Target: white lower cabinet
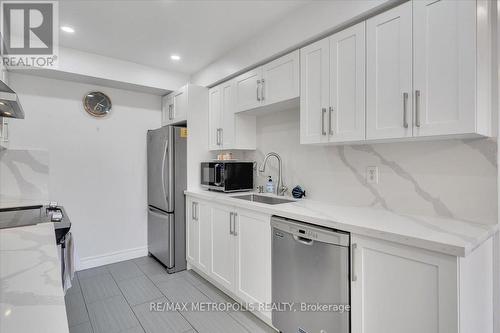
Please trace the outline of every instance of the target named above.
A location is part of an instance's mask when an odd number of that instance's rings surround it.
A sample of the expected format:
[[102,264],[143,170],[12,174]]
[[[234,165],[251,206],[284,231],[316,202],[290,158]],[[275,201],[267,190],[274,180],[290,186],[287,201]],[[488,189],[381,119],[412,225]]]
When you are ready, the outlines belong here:
[[196,266],[207,274],[210,270],[211,264],[211,225],[212,219],[210,207],[207,202],[191,199],[187,199],[186,230],[186,251],[187,261]]
[[[240,209],[235,211],[236,253],[236,282],[235,280],[236,293],[245,302],[255,304],[271,304],[271,235],[270,216]],[[271,312],[261,311],[266,316],[271,319]]]
[[[351,333],[493,333],[493,241],[489,239],[465,257],[458,257],[369,237],[351,234],[350,270],[351,308]],[[196,270],[202,273],[216,285],[243,304],[271,304],[271,236],[270,215],[254,211],[221,204],[208,200],[201,200],[188,196],[187,213],[187,261]],[[254,313],[267,323],[271,325],[271,313],[260,309]]]
[[376,239],[351,234],[351,309],[352,333],[459,333],[492,332],[492,307],[489,303],[492,288],[491,273],[491,240],[485,243],[466,258],[462,258]]
[[235,238],[232,233],[233,213],[231,207],[213,204],[211,205],[212,215],[211,240],[212,264],[210,272],[210,276],[226,288],[230,290],[234,290],[235,278]]
[[[187,202],[187,262],[196,270],[200,271],[242,303],[254,306],[271,303],[271,237],[270,216],[255,212],[188,197]],[[271,312],[259,311],[255,308],[263,319],[269,323],[271,322]]]

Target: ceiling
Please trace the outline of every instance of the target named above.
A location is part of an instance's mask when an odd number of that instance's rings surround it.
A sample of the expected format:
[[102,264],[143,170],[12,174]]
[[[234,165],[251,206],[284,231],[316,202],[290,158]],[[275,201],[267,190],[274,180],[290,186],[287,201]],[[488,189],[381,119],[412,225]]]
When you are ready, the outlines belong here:
[[[137,1],[124,0],[84,1],[65,0],[59,2],[59,21],[61,26],[72,26],[76,32],[70,34],[60,31],[60,45],[62,46],[160,68],[191,74],[203,68],[246,40],[274,23],[291,11],[305,4],[306,0],[235,0],[215,0],[153,1],[149,0]],[[181,60],[175,62],[169,58],[173,54],[181,55]]]

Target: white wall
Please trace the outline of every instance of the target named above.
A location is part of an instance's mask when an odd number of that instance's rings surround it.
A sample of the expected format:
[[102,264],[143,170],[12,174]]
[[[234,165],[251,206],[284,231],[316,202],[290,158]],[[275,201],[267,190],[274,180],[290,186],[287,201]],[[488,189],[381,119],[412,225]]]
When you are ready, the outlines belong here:
[[206,86],[211,85],[238,72],[266,61],[283,53],[297,48],[306,42],[328,34],[348,23],[354,21],[360,16],[401,1],[397,0],[337,0],[333,1],[310,1],[289,14],[283,19],[268,27],[256,27],[257,35],[249,40],[242,41],[242,44],[200,71],[191,76],[191,83]]
[[[159,96],[145,94],[78,83],[18,74],[10,74],[10,85],[18,94],[26,114],[26,120],[11,120],[10,149],[29,151],[37,150],[46,151],[48,155],[48,196],[65,206],[73,224],[72,229],[76,239],[77,252],[84,267],[120,257],[123,251],[128,255],[145,255],[147,242],[146,133],[148,129],[159,127],[161,120],[161,101]],[[97,119],[90,116],[82,109],[82,96],[92,90],[101,90],[110,96],[114,107],[107,118]],[[98,258],[109,254],[115,255],[108,258]],[[17,163],[30,163],[29,160]]]
[[[245,153],[245,158],[261,163],[266,153],[272,151],[279,153],[283,160],[284,183],[291,189],[298,184],[306,190],[308,198],[338,204],[381,207],[401,213],[405,213],[448,217],[489,224],[497,223],[497,144],[493,139],[445,140],[439,141],[392,143],[365,145],[320,146],[299,144],[299,109],[295,109],[257,117],[257,148],[255,152]],[[272,159],[264,175],[257,177],[257,184],[264,184],[268,174],[277,182],[277,163]],[[379,184],[368,184],[365,180],[367,166],[379,166]]]

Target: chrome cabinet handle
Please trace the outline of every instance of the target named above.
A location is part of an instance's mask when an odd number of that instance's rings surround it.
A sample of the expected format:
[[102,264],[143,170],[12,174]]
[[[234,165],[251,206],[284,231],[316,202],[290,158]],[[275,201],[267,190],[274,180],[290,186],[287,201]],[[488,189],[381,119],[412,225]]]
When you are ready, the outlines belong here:
[[330,106],[329,109],[329,134],[331,135],[335,134],[333,132],[332,124],[332,120],[333,116],[332,116],[334,109],[334,108]]
[[259,93],[261,81],[259,80],[257,80],[257,86],[256,91],[257,101],[261,101],[260,95]]
[[261,101],[264,101],[265,99],[264,89],[265,81],[264,79],[261,79]]
[[356,243],[352,243],[354,244],[351,244],[351,281],[353,282],[357,281],[357,277],[355,273],[355,249],[357,248],[357,244]]
[[229,221],[229,231],[230,235],[233,235],[233,223],[232,225],[233,217],[233,212],[230,212]]
[[218,146],[220,145],[219,138],[219,128],[217,128],[216,131],[216,145]]
[[416,127],[420,127],[421,126],[420,117],[420,98],[421,94],[420,90],[416,90],[415,93],[415,125]]
[[237,213],[235,212],[233,212],[233,235],[235,236],[239,235],[238,234],[236,230],[236,221]]
[[322,108],[321,126],[322,128],[322,135],[326,135],[327,134],[325,130],[324,124],[325,120],[326,108]]
[[223,143],[223,128],[218,129],[220,130],[220,144],[222,147]]
[[9,140],[8,123],[6,119],[0,118],[0,141],[6,142],[10,141]]
[[403,95],[403,126],[404,128],[408,128],[407,110],[408,93],[404,92]]
[[192,220],[195,221],[196,221],[195,210],[195,202],[192,202],[192,213],[191,211],[192,216]]
[[195,217],[194,220],[197,221],[199,220],[198,211],[199,207],[197,202],[193,202],[194,214]]
[[219,146],[223,145],[222,144],[222,128],[217,128],[216,139],[216,144]]
[[173,104],[170,104],[169,107],[169,120],[173,120],[174,118],[174,114],[173,110],[174,112]]

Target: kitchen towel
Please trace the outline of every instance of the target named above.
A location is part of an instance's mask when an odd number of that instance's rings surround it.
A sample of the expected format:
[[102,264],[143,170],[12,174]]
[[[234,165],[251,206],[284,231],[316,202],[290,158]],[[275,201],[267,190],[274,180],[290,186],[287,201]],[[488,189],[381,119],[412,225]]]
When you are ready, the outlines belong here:
[[68,232],[65,236],[64,242],[65,246],[63,249],[63,259],[62,276],[64,292],[71,288],[71,282],[74,276],[75,271],[74,250],[74,240],[71,232]]

